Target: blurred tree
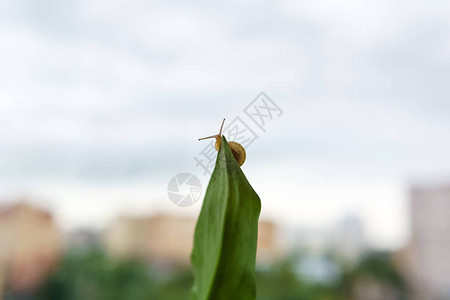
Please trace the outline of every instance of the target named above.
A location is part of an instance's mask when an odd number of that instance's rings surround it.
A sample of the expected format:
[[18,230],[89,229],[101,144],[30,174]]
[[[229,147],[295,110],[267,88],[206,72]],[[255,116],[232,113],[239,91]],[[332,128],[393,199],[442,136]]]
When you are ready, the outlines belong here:
[[[369,289],[367,285],[376,286],[380,290],[388,293],[390,298],[399,299],[407,299],[407,285],[401,274],[393,263],[392,260],[391,253],[387,252],[370,252],[365,255],[357,265],[350,269],[344,270],[343,274],[336,288],[341,291],[349,299],[360,299],[356,292],[359,289]],[[366,285],[365,287],[361,285]]]
[[257,271],[257,285],[258,291],[257,295],[259,300],[276,300],[280,299],[287,300],[341,300],[345,299],[338,290],[336,290],[334,286],[330,286],[318,284],[314,284],[303,281],[294,271],[294,267],[296,259],[294,256],[273,266],[269,269],[265,271],[261,270]]
[[[61,263],[59,269],[55,271],[33,300],[148,300],[188,300],[193,280],[191,271],[186,269],[179,269],[163,274],[157,269],[149,267],[146,263],[135,260],[119,261],[105,255],[99,250],[92,250],[83,252],[75,252],[67,254]],[[341,276],[335,281],[327,284],[308,281],[296,272],[297,257],[293,256],[265,268],[259,267],[256,274],[258,300],[336,300],[361,299],[355,296],[355,288],[367,279],[383,287],[388,287],[391,291],[395,291],[396,299],[406,299],[406,286],[401,276],[391,261],[390,253],[368,253],[359,263],[346,269],[342,266]]]
[[60,266],[38,293],[37,300],[57,300],[61,299],[68,300],[88,299],[109,300],[130,299],[143,300],[150,299],[149,295],[154,291],[155,285],[148,274],[147,268],[144,264],[134,261],[128,261],[118,262],[106,256],[101,251],[92,251],[87,253],[74,253],[66,255]]

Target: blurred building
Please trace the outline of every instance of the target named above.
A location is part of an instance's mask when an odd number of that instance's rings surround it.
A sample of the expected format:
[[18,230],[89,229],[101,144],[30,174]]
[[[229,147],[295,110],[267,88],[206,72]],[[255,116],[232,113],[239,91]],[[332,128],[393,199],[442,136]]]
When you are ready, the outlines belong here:
[[189,260],[189,255],[192,245],[192,239],[195,226],[195,220],[190,218],[159,215],[149,217],[119,217],[105,233],[104,240],[106,251],[112,255],[123,259],[130,258],[137,258],[160,263],[185,263]]
[[417,186],[412,189],[411,194],[410,212],[411,214],[411,241],[408,247],[410,278],[417,299],[450,299],[450,261],[449,257],[450,253],[450,184],[446,184],[433,186]]
[[354,283],[352,287],[352,295],[354,300],[394,300],[403,299],[400,295],[397,290],[388,283],[375,280],[369,277],[357,278]]
[[364,237],[364,229],[360,216],[353,214],[347,214],[332,227],[314,228],[298,228],[292,232],[290,240],[292,241],[290,247],[296,250],[301,250],[305,253],[310,253],[314,256],[321,253],[332,253],[338,256],[344,263],[351,265],[358,262],[363,254],[368,250],[368,246]]
[[274,262],[285,255],[287,251],[284,244],[283,245],[280,236],[280,228],[274,223],[270,221],[260,221],[258,227],[257,258],[256,256],[257,263],[261,264]]
[[65,251],[76,251],[85,250],[89,251],[93,248],[100,248],[101,244],[99,234],[97,231],[91,229],[85,228],[77,229],[64,234],[64,240],[63,244],[64,244]]
[[[153,263],[190,265],[190,254],[192,250],[196,219],[194,218],[164,215],[157,215],[149,217],[119,217],[105,233],[103,238],[106,251],[112,255],[121,258],[125,258],[136,257]],[[264,262],[276,259],[281,250],[277,247],[276,240],[276,228],[273,223],[264,221],[259,223],[258,246],[258,253],[257,258],[259,262]]]
[[26,293],[31,292],[41,284],[47,277],[49,273],[56,264],[61,253],[61,235],[54,223],[52,216],[49,212],[36,208],[24,203],[0,207],[0,284],[1,288],[0,295],[3,295],[6,289],[19,293]]
[[303,253],[294,264],[294,270],[297,276],[298,276],[304,281],[311,284],[317,283],[326,285],[331,284],[337,280],[341,274],[340,266],[328,255],[320,253]]
[[332,235],[330,238],[332,245],[332,249],[346,262],[352,264],[358,262],[361,257],[368,249],[367,244],[364,237],[364,230],[361,218],[355,214],[347,214],[337,225],[332,231]]

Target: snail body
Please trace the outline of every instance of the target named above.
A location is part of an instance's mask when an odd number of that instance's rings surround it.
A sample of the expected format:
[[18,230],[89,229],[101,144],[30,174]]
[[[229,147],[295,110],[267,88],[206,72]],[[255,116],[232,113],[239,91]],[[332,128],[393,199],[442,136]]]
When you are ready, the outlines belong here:
[[[239,166],[243,165],[246,159],[246,152],[243,146],[238,143],[234,141],[229,141],[228,144],[233,155],[237,162],[238,162]],[[216,138],[215,147],[217,151],[220,149],[220,145],[222,136],[222,131],[225,120],[226,119],[224,119],[220,128],[219,134],[203,138],[198,139],[201,140],[207,139],[211,138]]]

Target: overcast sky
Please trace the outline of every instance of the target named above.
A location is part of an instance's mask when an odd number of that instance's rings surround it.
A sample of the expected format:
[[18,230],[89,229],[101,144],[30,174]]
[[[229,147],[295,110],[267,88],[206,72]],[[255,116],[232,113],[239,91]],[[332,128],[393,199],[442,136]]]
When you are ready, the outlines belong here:
[[86,226],[103,227],[117,214],[162,211],[177,214],[197,214],[201,204],[188,208],[175,207],[168,199],[166,191],[170,178],[179,172],[190,172],[198,176],[206,188],[208,179],[192,160],[207,144],[196,139],[216,133],[223,117],[245,116],[243,109],[263,90],[283,111],[283,115],[269,123],[265,132],[253,127],[259,137],[247,150],[248,159],[242,168],[263,202],[262,216],[284,224],[319,227],[330,226],[349,212],[362,216],[369,241],[378,246],[398,247],[407,239],[407,205],[409,184],[419,178],[450,178],[450,102],[449,98],[450,58],[450,4],[445,1],[245,1],[202,2],[198,1],[95,1],[3,0],[0,9],[0,198],[4,203],[22,195],[52,210],[63,228]]

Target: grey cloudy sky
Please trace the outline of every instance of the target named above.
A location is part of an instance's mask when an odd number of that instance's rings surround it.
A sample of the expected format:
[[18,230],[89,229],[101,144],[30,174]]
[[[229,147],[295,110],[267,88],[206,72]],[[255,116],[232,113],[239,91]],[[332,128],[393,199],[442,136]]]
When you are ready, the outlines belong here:
[[182,214],[199,212],[200,204],[188,209],[176,208],[167,198],[166,186],[172,175],[185,171],[197,174],[206,186],[207,180],[192,159],[204,146],[197,138],[215,133],[223,117],[233,120],[262,89],[285,111],[248,150],[248,159],[243,169],[263,200],[263,216],[286,223],[309,226],[328,226],[350,211],[363,216],[370,241],[379,246],[398,246],[407,237],[407,185],[414,179],[448,175],[450,166],[449,114],[450,42],[450,5],[445,1],[263,1],[228,1],[209,3],[197,1],[93,1],[7,0],[0,3],[0,192],[4,202],[23,194],[52,209],[63,227],[102,226],[118,213],[160,211]]

